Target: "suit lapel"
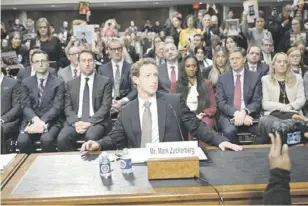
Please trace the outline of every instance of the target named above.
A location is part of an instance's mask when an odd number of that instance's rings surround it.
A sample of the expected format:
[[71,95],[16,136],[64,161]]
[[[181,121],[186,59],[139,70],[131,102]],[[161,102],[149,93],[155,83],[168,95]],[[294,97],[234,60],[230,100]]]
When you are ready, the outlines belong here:
[[108,76],[113,82],[114,80],[113,71],[113,67],[111,62],[109,63],[108,64],[108,71],[107,69]]
[[166,109],[167,105],[164,98],[163,94],[159,93],[156,93],[157,103],[158,118],[159,138],[160,142],[163,142],[165,135],[166,116]]
[[68,79],[73,79],[73,75],[71,70],[71,66],[68,66],[66,71],[66,75]]
[[38,83],[37,76],[35,75],[33,76],[28,77],[31,78],[32,78],[30,82],[31,86],[30,85],[30,89],[32,89],[34,97],[36,104],[36,105],[41,106],[39,105],[38,92],[39,94]]
[[75,102],[77,102],[76,106],[77,105],[77,107],[76,107],[78,112],[79,104],[79,97],[81,80],[81,76],[78,77],[78,78],[72,81],[72,93],[73,97],[71,98],[74,98]]
[[124,79],[127,68],[125,62],[123,62],[123,65],[121,71],[121,75],[120,86],[121,88],[121,85]]
[[244,81],[243,85],[244,89],[243,87],[244,97],[243,95],[244,99],[245,105],[247,102],[247,95],[250,88],[250,83],[249,85],[250,81],[250,76],[248,71],[246,69],[244,72],[244,79],[243,77]]
[[140,148],[141,144],[141,129],[139,113],[139,102],[137,97],[136,100],[135,99],[133,103],[132,101],[131,118],[132,129],[135,139],[136,137],[136,147],[139,148]]
[[98,76],[99,75],[95,74],[93,82],[93,86],[92,97],[92,105],[95,112],[95,97],[97,92],[100,88],[99,86],[100,82],[98,78]]
[[[26,77],[30,77],[31,75],[31,73],[32,67],[30,66],[25,68],[28,68],[25,70],[26,74]],[[35,75],[34,74],[34,76],[35,76]]]

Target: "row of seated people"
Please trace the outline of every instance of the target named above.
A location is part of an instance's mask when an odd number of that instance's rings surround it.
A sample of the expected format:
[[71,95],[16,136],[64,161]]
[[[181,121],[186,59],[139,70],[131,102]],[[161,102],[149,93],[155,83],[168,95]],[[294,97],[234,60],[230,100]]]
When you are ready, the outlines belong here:
[[[1,116],[2,136],[6,139],[12,135],[18,133],[17,143],[21,152],[31,153],[32,149],[31,145],[34,140],[40,139],[42,144],[42,151],[54,151],[53,144],[57,140],[58,151],[74,151],[74,144],[77,139],[98,140],[109,133],[111,129],[110,113],[117,113],[122,106],[137,97],[137,92],[131,81],[130,74],[130,65],[122,61],[121,50],[121,42],[115,39],[109,43],[112,59],[111,63],[102,66],[98,71],[99,76],[94,72],[93,57],[90,52],[80,51],[73,47],[68,52],[72,65],[57,72],[62,79],[51,74],[51,70],[48,65],[48,56],[44,52],[37,50],[32,53],[30,58],[36,74],[23,80],[20,87],[20,82],[6,77],[2,78],[2,90],[1,94],[2,104]],[[211,82],[203,79],[197,60],[194,56],[184,57],[183,64],[179,65],[177,61],[177,50],[174,44],[170,43],[165,45],[165,52],[167,64],[158,66],[158,82],[159,90],[172,93],[181,93],[188,107],[192,111],[209,126],[214,128],[217,121],[217,130],[232,142],[237,143],[236,132],[241,127],[246,127],[257,136],[257,143],[268,143],[268,137],[260,137],[256,125],[253,125],[253,119],[259,116],[262,105],[266,114],[270,114],[285,118],[303,118],[301,111],[306,102],[302,78],[291,71],[287,54],[279,53],[274,57],[269,74],[261,79],[260,73],[244,69],[245,57],[245,50],[238,48],[229,53],[230,71],[219,75],[216,85],[216,98]],[[74,72],[74,67],[78,61],[78,73]],[[22,125],[18,131],[20,120]],[[80,71],[80,78],[73,79],[78,76]],[[278,95],[268,95],[273,92]],[[63,79],[67,82],[66,88]]]

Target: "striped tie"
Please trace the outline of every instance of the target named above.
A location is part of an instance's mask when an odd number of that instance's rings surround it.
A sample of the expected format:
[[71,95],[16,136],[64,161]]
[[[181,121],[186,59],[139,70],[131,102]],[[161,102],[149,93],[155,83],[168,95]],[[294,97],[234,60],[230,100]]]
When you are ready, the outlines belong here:
[[44,88],[44,80],[42,77],[40,80],[39,88],[38,86],[39,90],[38,97],[39,101],[39,105],[41,105],[42,98],[45,86]]

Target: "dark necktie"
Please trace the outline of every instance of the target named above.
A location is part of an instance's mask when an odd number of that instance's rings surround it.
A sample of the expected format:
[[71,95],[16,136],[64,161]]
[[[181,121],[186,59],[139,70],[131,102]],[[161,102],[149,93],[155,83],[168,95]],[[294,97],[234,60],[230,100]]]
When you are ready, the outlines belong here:
[[239,112],[241,109],[241,97],[242,96],[241,92],[242,94],[241,89],[241,81],[240,79],[241,75],[239,74],[235,75],[237,76],[236,83],[235,82],[234,97],[234,106]]
[[120,96],[119,87],[120,89],[120,78],[121,80],[119,66],[120,65],[116,64],[116,71],[114,81],[114,98],[116,98]]
[[141,144],[141,148],[145,148],[146,147],[146,143],[151,143],[152,141],[152,117],[151,113],[150,108],[151,103],[148,101],[144,103],[144,107],[145,107],[143,115],[142,124],[142,131]]
[[74,77],[72,78],[76,79],[77,77],[77,69],[72,70],[74,71]]
[[170,81],[170,91],[168,92],[172,93],[176,93],[176,77],[175,68],[174,66],[170,66],[171,70]]
[[39,105],[41,105],[42,98],[45,86],[44,88],[44,79],[42,78],[40,79],[39,90],[38,97],[39,101]]
[[83,100],[82,111],[82,115],[81,119],[82,121],[87,122],[89,121],[90,113],[90,94],[88,82],[89,78],[85,78],[86,81],[85,84],[83,95]]

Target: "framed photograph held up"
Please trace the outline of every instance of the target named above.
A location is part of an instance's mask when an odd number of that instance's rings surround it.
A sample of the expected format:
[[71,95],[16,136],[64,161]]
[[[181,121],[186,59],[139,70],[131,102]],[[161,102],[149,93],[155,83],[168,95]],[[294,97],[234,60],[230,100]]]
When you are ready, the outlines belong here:
[[230,19],[226,20],[226,26],[227,32],[227,36],[238,36],[239,34],[239,19]]
[[76,25],[73,27],[74,35],[76,36],[77,40],[74,44],[76,45],[74,46],[84,46],[86,50],[87,49],[92,50],[92,48],[95,48],[95,26],[93,25]]

